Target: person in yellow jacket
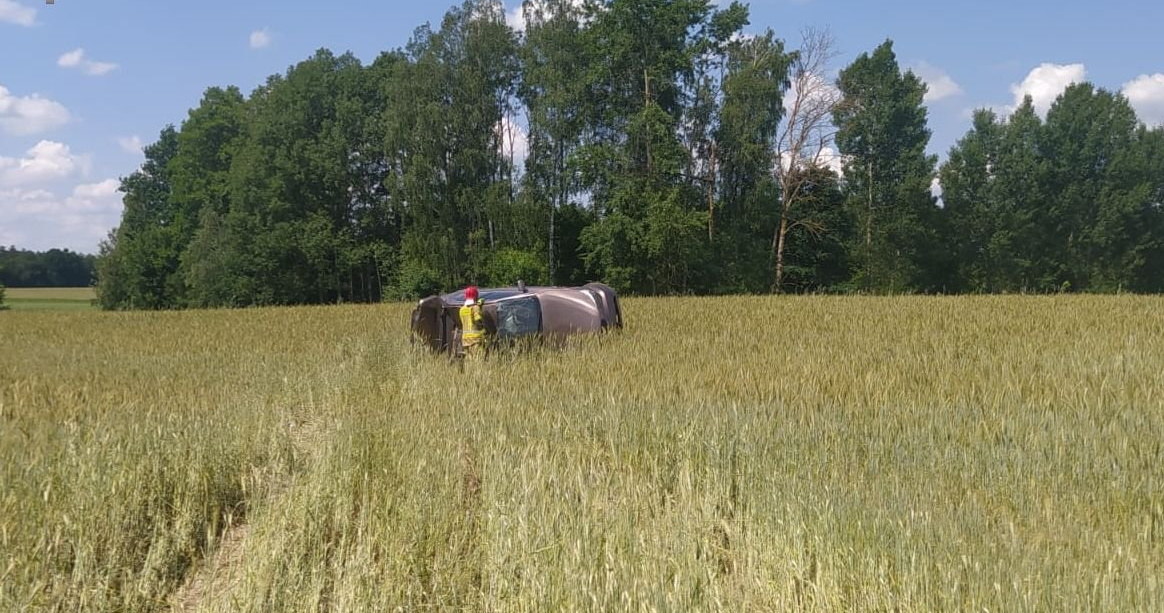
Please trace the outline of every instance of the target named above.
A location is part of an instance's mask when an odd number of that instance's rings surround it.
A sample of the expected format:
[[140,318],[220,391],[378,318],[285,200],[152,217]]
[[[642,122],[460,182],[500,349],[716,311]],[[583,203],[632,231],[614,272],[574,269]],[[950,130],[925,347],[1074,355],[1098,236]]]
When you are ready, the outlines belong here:
[[484,353],[486,340],[482,311],[483,301],[479,300],[477,287],[471,285],[465,289],[465,303],[459,310],[462,331],[461,340],[465,357],[472,359],[480,357]]

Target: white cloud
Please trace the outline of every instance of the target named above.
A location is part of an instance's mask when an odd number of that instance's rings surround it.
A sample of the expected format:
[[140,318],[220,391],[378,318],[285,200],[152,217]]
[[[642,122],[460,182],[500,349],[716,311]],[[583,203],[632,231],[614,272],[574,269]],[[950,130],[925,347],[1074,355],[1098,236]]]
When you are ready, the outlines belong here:
[[778,136],[778,146],[781,152],[779,162],[781,169],[787,170],[794,165],[814,164],[830,168],[841,176],[843,164],[835,149],[828,145],[832,143],[832,130],[831,113],[835,105],[842,97],[840,91],[833,82],[803,68],[794,68],[790,86],[782,100],[785,113]]
[[95,76],[102,76],[119,67],[116,63],[88,61],[83,69],[88,75]]
[[48,189],[17,189],[0,190],[0,244],[41,251],[53,248],[66,248],[83,253],[96,253],[100,241],[104,239],[110,229],[119,223],[122,207],[118,180],[110,178],[99,182],[74,185],[63,198]]
[[[812,159],[806,158],[801,159],[806,162],[813,161],[820,165],[830,169],[839,176],[843,177],[844,158],[833,148],[827,146],[820,149],[819,154],[814,155]],[[784,170],[788,170],[792,164],[793,156],[786,152],[779,154],[778,161],[780,165]]]
[[63,105],[35,94],[22,97],[12,95],[6,87],[0,85],[0,131],[16,136],[29,135],[49,130],[61,126],[70,120],[70,113]]
[[59,57],[57,62],[59,67],[74,67],[79,66],[84,56],[84,52],[82,48],[78,48],[74,50],[63,54]]
[[834,83],[817,74],[805,72],[802,79],[793,78],[788,89],[783,98],[783,106],[787,114],[792,112],[803,85],[805,91],[805,98],[801,102],[808,105],[815,103],[827,105],[840,99],[841,93]]
[[[527,26],[526,14],[523,9],[523,2],[520,0],[516,0],[515,5],[505,13],[505,19],[507,24],[516,31],[523,33]],[[535,0],[529,4],[529,9],[533,12],[535,19],[544,19],[547,17],[546,8],[539,0]],[[585,0],[570,0],[571,7],[576,10],[583,8]]]
[[1011,86],[1011,91],[1014,96],[1014,106],[1005,109],[1007,115],[1021,104],[1025,96],[1030,95],[1036,111],[1040,116],[1044,116],[1058,96],[1071,84],[1085,81],[1086,71],[1084,65],[1079,63],[1066,65],[1044,63],[1031,70],[1022,82]]
[[90,76],[101,76],[107,74],[117,68],[118,64],[107,62],[100,62],[86,59],[83,48],[78,48],[74,50],[63,54],[57,59],[58,66],[65,68],[78,68]]
[[[3,212],[9,215],[35,213],[43,209],[44,202],[52,200],[54,196],[50,191],[43,189],[26,189],[16,188],[7,190],[0,190],[0,204]],[[0,240],[0,245],[12,244]]]
[[523,32],[526,26],[526,22],[521,3],[518,3],[515,7],[506,12],[506,22],[514,31]]
[[272,36],[267,28],[251,32],[249,38],[249,44],[251,49],[260,49],[268,47],[272,41]]
[[843,176],[843,167],[844,161],[839,153],[834,149],[830,147],[826,147],[822,150],[820,158],[824,165],[831,169],[839,176]]
[[927,91],[924,97],[924,102],[933,102],[962,94],[964,90],[946,72],[925,62],[918,62],[912,70],[916,75],[926,83]]
[[1142,75],[1124,85],[1121,91],[1135,110],[1140,120],[1150,126],[1164,125],[1164,73],[1156,73],[1152,75]]
[[42,140],[27,151],[24,157],[16,158],[0,156],[0,187],[18,187],[30,185],[40,185],[79,174],[87,174],[89,167],[89,160],[84,156],[74,155],[68,146],[58,142]]
[[0,0],[0,22],[10,23],[27,27],[35,25],[36,9],[25,6],[13,0]]
[[78,185],[75,189],[71,198],[73,206],[92,208],[96,201],[115,195],[119,187],[119,182],[115,179],[110,178],[98,183],[86,184]]
[[133,154],[142,154],[143,152],[144,143],[140,137],[136,135],[125,137],[120,137],[117,139],[117,143],[123,151]]

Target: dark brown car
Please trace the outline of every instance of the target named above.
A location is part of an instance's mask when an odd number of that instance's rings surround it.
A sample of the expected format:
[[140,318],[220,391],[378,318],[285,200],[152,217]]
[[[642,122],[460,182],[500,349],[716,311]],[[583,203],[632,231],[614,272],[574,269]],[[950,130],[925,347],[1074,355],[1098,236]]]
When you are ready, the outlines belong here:
[[[503,343],[526,337],[560,339],[572,334],[622,327],[623,321],[618,299],[614,289],[599,283],[591,283],[580,287],[525,287],[481,288],[479,292],[486,331],[490,338]],[[446,351],[455,354],[461,352],[459,309],[464,303],[464,290],[421,299],[412,313],[411,324],[414,341],[421,342],[437,351]]]

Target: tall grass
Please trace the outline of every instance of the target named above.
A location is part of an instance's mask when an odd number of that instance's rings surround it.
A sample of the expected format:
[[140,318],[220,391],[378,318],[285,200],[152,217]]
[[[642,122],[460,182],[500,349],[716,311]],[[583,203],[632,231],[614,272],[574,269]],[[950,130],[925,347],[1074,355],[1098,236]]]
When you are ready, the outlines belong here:
[[625,333],[577,340],[564,348],[500,356],[459,371],[444,359],[408,347],[405,305],[154,314],[9,314],[1,324],[6,350],[0,361],[0,567],[0,609],[266,611],[467,609],[474,610],[1164,610],[1164,397],[1160,383],[1164,336],[1160,298],[1094,297],[641,299],[628,301]]

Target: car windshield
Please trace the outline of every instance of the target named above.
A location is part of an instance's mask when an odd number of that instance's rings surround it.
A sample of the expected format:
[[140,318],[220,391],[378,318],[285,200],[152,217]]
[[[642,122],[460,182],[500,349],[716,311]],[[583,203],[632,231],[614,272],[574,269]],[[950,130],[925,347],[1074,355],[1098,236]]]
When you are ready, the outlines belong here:
[[514,338],[539,333],[541,326],[541,312],[538,300],[532,296],[506,300],[497,303],[497,330],[499,338]]

